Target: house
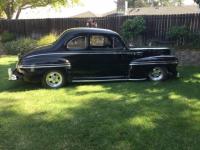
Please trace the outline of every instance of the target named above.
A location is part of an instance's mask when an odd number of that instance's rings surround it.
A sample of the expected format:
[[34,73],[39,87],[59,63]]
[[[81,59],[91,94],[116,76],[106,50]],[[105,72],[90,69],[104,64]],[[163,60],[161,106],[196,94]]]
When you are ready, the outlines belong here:
[[70,17],[75,18],[86,18],[97,17],[99,16],[94,13],[90,11],[86,11],[84,12],[83,12],[79,14],[72,16]]
[[[123,15],[133,15],[131,16],[140,15],[167,15],[172,14],[170,15],[175,14],[189,14],[200,13],[200,8],[198,6],[194,5],[190,6],[177,6],[161,7],[149,7],[133,8],[128,8],[126,12],[125,11]],[[117,10],[114,10],[104,14],[103,16],[111,16],[122,15],[122,13],[118,13]]]

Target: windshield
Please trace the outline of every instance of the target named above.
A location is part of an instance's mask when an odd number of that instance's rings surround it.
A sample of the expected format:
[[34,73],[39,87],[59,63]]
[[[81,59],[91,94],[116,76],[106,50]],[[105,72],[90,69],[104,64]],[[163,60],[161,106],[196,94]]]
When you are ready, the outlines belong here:
[[55,45],[65,36],[66,32],[69,32],[67,31],[69,30],[65,31],[60,34],[58,38],[54,43],[53,41],[53,45]]

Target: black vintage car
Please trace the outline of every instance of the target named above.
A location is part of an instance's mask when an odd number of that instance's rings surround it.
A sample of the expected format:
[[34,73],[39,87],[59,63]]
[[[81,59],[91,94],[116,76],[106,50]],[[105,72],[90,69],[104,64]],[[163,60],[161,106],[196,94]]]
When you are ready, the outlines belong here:
[[117,81],[120,80],[142,80],[149,79],[155,81],[159,81],[164,80],[170,77],[177,77],[178,74],[176,68],[178,63],[178,59],[171,55],[171,50],[168,48],[128,48],[120,37],[118,33],[110,30],[94,28],[75,28],[64,31],[55,43],[49,46],[39,48],[26,54],[19,56],[19,60],[14,70],[8,68],[9,80],[15,80],[22,79],[26,81],[40,81],[45,87],[52,88],[58,88],[69,82]]

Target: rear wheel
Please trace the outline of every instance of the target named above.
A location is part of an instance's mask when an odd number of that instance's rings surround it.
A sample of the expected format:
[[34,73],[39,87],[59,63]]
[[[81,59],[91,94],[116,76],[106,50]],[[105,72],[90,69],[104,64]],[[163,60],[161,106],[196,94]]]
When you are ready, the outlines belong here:
[[61,71],[57,70],[53,70],[46,72],[43,77],[42,81],[42,85],[47,88],[51,88],[53,89],[62,87],[65,83],[65,77],[63,73]]
[[151,69],[148,75],[149,79],[153,81],[162,81],[166,79],[167,77],[167,69],[163,67],[155,67]]

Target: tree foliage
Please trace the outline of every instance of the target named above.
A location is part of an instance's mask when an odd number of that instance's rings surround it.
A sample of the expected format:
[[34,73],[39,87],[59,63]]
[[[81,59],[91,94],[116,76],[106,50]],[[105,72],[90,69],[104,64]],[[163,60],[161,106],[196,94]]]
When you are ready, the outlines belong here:
[[148,6],[148,1],[146,0],[128,0],[128,6],[132,8],[139,7],[143,7]]
[[200,0],[195,0],[193,1],[199,5],[200,8]]
[[168,37],[174,40],[178,40],[182,38],[186,38],[189,37],[189,29],[187,27],[183,26],[172,26],[167,33]]
[[16,18],[17,20],[22,10],[29,8],[44,7],[48,5],[55,6],[53,7],[64,5],[66,5],[70,3],[77,3],[80,1],[78,0],[0,0],[0,10],[6,14],[6,16],[8,19],[12,19],[13,18],[15,13],[16,13]]
[[129,5],[129,7],[135,8],[136,7],[142,7],[157,6],[169,6],[182,5],[183,0],[127,0]]
[[143,17],[139,16],[138,16],[133,19],[129,19],[123,23],[122,30],[122,34],[125,40],[128,41],[134,38],[135,38],[145,31],[146,27],[146,23]]

